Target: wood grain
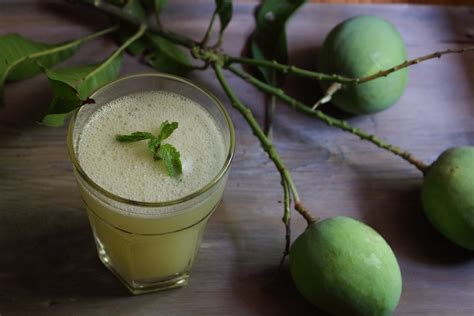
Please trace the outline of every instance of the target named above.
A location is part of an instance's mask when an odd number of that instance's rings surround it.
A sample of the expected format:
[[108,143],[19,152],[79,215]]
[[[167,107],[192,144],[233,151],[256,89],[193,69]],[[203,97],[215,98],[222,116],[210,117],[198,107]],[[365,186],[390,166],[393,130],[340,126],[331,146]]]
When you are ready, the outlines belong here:
[[[292,285],[287,272],[277,275],[277,267],[284,243],[281,206],[278,202],[282,197],[278,175],[239,114],[230,108],[237,131],[237,152],[223,200],[208,226],[188,287],[160,293],[133,297],[99,262],[66,151],[66,128],[47,128],[32,122],[45,111],[50,93],[46,80],[39,76],[21,83],[8,84],[6,92],[7,107],[0,111],[0,310],[2,316],[15,315],[323,315],[300,297]],[[306,205],[320,218],[344,214],[365,221],[379,231],[392,246],[399,260],[404,280],[403,293],[396,315],[474,315],[474,262],[472,254],[456,248],[433,230],[422,214],[419,198],[421,175],[404,161],[338,130],[294,112],[283,105],[278,105],[274,142],[292,171]],[[474,54],[446,57],[415,66],[410,71],[410,82],[405,94],[395,107],[375,115],[350,118],[351,123],[411,151],[425,162],[433,161],[441,151],[450,146],[474,144]],[[397,5],[378,6],[306,5],[289,24],[291,63],[314,69],[318,48],[327,32],[339,21],[356,14],[377,14],[393,22],[402,33],[411,57],[447,48],[474,44],[473,8]],[[0,34],[17,32],[29,37],[54,43],[88,33],[106,24],[108,20],[93,11],[55,1],[4,1],[0,1]],[[172,1],[166,11],[163,23],[173,30],[200,38],[212,10],[209,3],[184,4]],[[225,50],[239,55],[253,25],[252,4],[239,4],[226,35]],[[114,46],[108,38],[85,45],[69,64],[91,63],[105,57]],[[320,95],[316,82],[291,77],[286,86],[291,94],[308,103],[313,103]],[[230,74],[229,80],[243,100],[253,108],[258,118],[262,118],[263,95]],[[190,74],[191,79],[214,92],[229,105],[210,72]],[[127,56],[122,74],[144,71],[149,69]],[[304,229],[304,222],[294,213],[293,238]]]
[[342,3],[350,4],[359,3],[372,4],[395,3],[419,4],[427,4],[450,5],[473,5],[473,0],[309,0],[309,2],[314,3],[327,3],[331,4]]

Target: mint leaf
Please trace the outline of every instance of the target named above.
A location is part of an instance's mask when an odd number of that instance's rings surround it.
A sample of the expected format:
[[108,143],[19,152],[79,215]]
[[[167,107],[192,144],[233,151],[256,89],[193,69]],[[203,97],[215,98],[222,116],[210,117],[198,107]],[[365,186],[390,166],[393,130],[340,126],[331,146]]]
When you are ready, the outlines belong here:
[[159,155],[164,162],[167,170],[168,175],[172,177],[177,177],[182,174],[182,166],[180,158],[180,154],[175,147],[170,144],[164,144],[160,146]]
[[167,171],[167,174],[172,177],[177,177],[182,174],[182,166],[180,158],[180,154],[174,146],[170,144],[162,144],[161,142],[172,134],[174,130],[178,128],[178,123],[166,121],[161,124],[158,136],[156,136],[148,132],[136,132],[126,135],[117,135],[116,140],[120,142],[135,142],[144,140],[148,140],[147,146],[149,151],[152,153],[154,161],[163,160]]
[[148,142],[148,148],[153,155],[154,160],[160,160],[160,158],[158,155],[160,143],[160,139],[155,137],[155,138],[150,139]]
[[153,134],[146,132],[134,132],[128,135],[118,135],[116,136],[116,140],[120,142],[134,142],[143,140],[156,138]]
[[160,141],[165,139],[169,137],[172,134],[174,130],[178,128],[178,123],[176,122],[168,123],[170,122],[166,121],[161,124],[159,133],[158,138]]

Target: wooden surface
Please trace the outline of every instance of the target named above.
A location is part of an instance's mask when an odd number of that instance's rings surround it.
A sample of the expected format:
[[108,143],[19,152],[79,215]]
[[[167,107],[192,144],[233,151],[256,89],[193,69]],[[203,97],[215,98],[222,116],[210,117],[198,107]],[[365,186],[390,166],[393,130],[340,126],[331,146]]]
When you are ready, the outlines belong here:
[[[99,261],[85,213],[75,183],[66,149],[66,128],[50,128],[31,123],[46,109],[50,93],[46,80],[40,76],[25,82],[9,84],[6,90],[7,107],[0,111],[0,311],[1,316],[14,315],[313,315],[320,313],[301,298],[293,287],[287,271],[278,276],[277,267],[284,244],[279,176],[239,114],[230,108],[237,131],[237,152],[223,200],[208,226],[188,287],[165,292],[133,297]],[[432,229],[422,214],[419,196],[421,177],[419,172],[402,160],[350,135],[299,114],[282,105],[278,109],[275,130],[275,144],[292,171],[303,199],[314,214],[322,218],[337,215],[347,215],[363,220],[379,231],[394,249],[401,267],[404,285],[397,315],[474,315],[474,255],[457,248],[446,241]],[[432,161],[448,146],[474,144],[474,54],[443,57],[411,68],[408,89],[398,104],[383,113],[349,119],[351,123],[411,151],[426,162]],[[357,14],[377,14],[393,22],[403,34],[411,58],[445,48],[473,44],[474,28],[474,10],[464,7],[391,5],[387,6],[364,5],[350,6],[307,5],[289,24],[291,60],[296,65],[314,68],[318,47],[331,27],[345,18]],[[71,7],[60,1],[4,1],[0,1],[0,34],[16,32],[38,40],[57,42],[88,33],[104,24],[102,16],[86,9],[79,19],[78,7]],[[174,3],[165,12],[164,25],[200,38],[212,9],[209,5],[199,4],[185,6]],[[240,53],[253,24],[252,5],[236,5],[233,21],[226,33],[225,49],[236,54]],[[92,63],[106,56],[113,46],[109,39],[86,44],[68,64]],[[287,85],[293,95],[309,103],[315,102],[320,93],[316,82],[292,78]],[[261,120],[263,97],[250,86],[229,75],[229,80],[243,100],[250,104]],[[229,105],[210,72],[191,74],[190,79],[212,90]],[[148,70],[131,58],[127,57],[122,74]],[[304,229],[304,222],[294,213],[293,238]]]
[[[307,0],[307,2],[312,3],[340,4],[388,4],[392,3],[419,4],[426,4],[449,5],[474,5],[474,0]],[[239,0],[233,2],[245,2],[252,3],[261,2],[258,0]]]
[[379,4],[386,3],[396,3],[419,4],[432,4],[455,5],[472,5],[474,0],[309,0],[309,2],[314,3],[328,3],[332,4],[339,3],[375,3]]

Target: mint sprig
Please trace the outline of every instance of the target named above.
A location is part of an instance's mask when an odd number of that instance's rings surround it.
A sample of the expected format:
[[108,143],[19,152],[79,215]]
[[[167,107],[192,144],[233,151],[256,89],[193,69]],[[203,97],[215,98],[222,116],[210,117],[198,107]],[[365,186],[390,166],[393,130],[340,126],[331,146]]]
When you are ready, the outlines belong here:
[[152,154],[155,161],[163,160],[168,176],[178,178],[182,173],[182,165],[179,151],[172,145],[167,143],[162,145],[162,141],[170,137],[174,130],[178,128],[178,123],[165,121],[161,124],[158,136],[148,132],[136,132],[126,135],[117,135],[116,140],[120,142],[134,142],[148,140],[148,149]]

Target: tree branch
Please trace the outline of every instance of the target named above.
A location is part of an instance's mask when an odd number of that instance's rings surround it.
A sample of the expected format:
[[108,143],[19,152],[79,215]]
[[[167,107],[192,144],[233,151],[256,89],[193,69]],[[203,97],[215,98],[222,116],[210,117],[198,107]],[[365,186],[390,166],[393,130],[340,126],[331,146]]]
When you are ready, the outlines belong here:
[[210,37],[210,34],[212,30],[216,16],[217,16],[217,8],[216,8],[213,13],[209,24],[205,34],[200,44],[201,47],[205,47]]
[[282,220],[285,226],[285,246],[282,257],[280,263],[280,268],[282,267],[285,259],[290,253],[291,239],[291,198],[289,188],[287,182],[282,179],[281,183],[283,187],[284,197],[284,202],[283,200],[284,208],[284,214]]
[[353,127],[345,121],[334,118],[318,110],[313,111],[313,110],[297,100],[285,94],[283,90],[274,87],[263,82],[244,71],[230,65],[226,67],[236,75],[252,84],[260,90],[264,92],[273,94],[278,98],[289,104],[290,106],[299,111],[314,117],[322,121],[331,126],[337,127],[345,131],[353,134],[362,139],[370,142],[381,148],[385,149],[402,158],[413,165],[423,173],[426,173],[428,166],[418,160],[410,153],[383,141],[375,136],[368,133],[358,128]]
[[311,71],[294,66],[282,64],[275,61],[262,60],[224,55],[225,62],[225,66],[229,66],[234,63],[244,64],[274,69],[285,74],[293,74],[314,79],[321,81],[328,81],[337,82],[343,84],[360,84],[382,77],[389,75],[391,73],[427,60],[436,58],[440,58],[444,55],[462,53],[474,50],[474,46],[468,47],[457,49],[449,49],[422,56],[411,60],[406,61],[388,69],[380,71],[374,74],[365,77],[355,78],[346,77],[334,74],[328,74]]
[[267,153],[269,158],[272,160],[280,174],[282,183],[286,183],[293,197],[295,204],[295,208],[305,219],[309,225],[316,221],[309,213],[307,210],[302,207],[297,208],[296,205],[302,205],[298,192],[291,176],[287,168],[275,148],[273,144],[267,137],[261,128],[253,115],[251,110],[240,101],[227,82],[223,74],[221,65],[213,61],[212,65],[216,75],[224,91],[228,97],[233,107],[237,109],[243,116],[251,128],[254,134],[259,140],[263,149]]

